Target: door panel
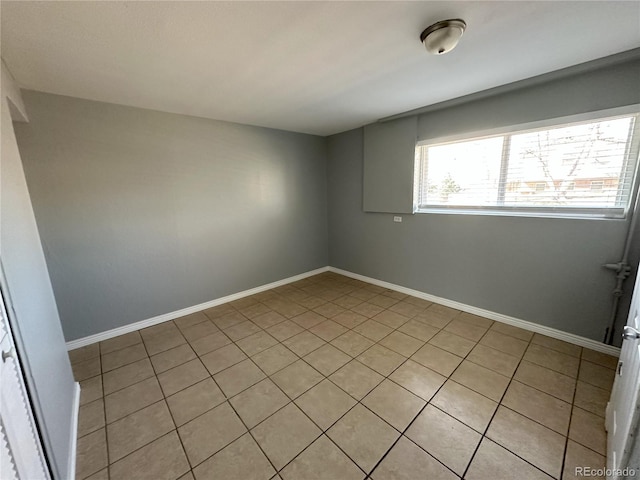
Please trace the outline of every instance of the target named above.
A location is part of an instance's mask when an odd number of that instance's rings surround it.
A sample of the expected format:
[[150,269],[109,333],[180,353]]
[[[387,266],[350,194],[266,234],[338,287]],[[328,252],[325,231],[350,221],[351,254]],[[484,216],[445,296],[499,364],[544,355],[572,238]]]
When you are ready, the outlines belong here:
[[[631,447],[633,443],[631,435],[635,432],[638,422],[639,415],[638,404],[638,396],[640,384],[640,340],[636,338],[625,338],[623,342],[615,380],[610,401],[607,406],[606,425],[608,433],[607,438],[607,467],[613,470],[626,468]],[[636,280],[627,326],[640,332],[640,275]],[[617,475],[607,477],[611,479],[618,479]]]

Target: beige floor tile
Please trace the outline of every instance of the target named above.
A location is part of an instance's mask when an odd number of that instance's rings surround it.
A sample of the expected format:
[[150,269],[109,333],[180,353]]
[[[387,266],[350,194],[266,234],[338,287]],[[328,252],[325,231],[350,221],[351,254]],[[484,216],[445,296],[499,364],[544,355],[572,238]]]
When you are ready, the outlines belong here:
[[503,405],[565,436],[568,431],[571,412],[571,405],[559,399],[534,388],[528,386],[517,381],[513,381],[510,385],[502,401]]
[[220,330],[214,323],[209,320],[196,324],[182,330],[183,336],[190,342],[195,340],[215,333]]
[[109,480],[109,477],[108,468],[106,468],[88,477],[87,476],[87,480]]
[[212,479],[231,480],[269,480],[276,472],[251,436],[249,434],[245,434],[195,468],[194,473],[196,480],[208,480]]
[[511,355],[507,354],[495,349],[479,344],[477,344],[467,357],[467,360],[490,369],[505,376],[511,377],[514,373],[519,363],[520,359]]
[[357,405],[327,431],[327,436],[334,442],[354,461],[367,473],[371,471],[386,452],[393,444],[400,435],[397,431],[370,411],[360,405]]
[[310,309],[314,309],[326,303],[327,303],[327,301],[321,298],[311,295],[303,299],[300,299],[296,302],[298,303],[306,308]]
[[108,425],[107,433],[110,464],[118,460],[158,438],[168,433],[175,428],[169,409],[164,401],[160,401]]
[[308,310],[300,305],[293,302],[285,302],[273,308],[273,309],[281,314],[286,317],[290,319],[303,313]]
[[531,344],[528,348],[523,358],[525,360],[574,378],[577,377],[580,360],[575,357],[552,350],[536,344]]
[[462,423],[431,405],[428,405],[410,426],[405,435],[416,443],[456,473],[461,476],[469,463],[474,452],[482,437],[476,432]]
[[252,359],[267,375],[271,375],[299,359],[297,356],[283,345],[282,344],[278,344],[252,357]]
[[384,295],[378,295],[368,299],[369,303],[380,306],[387,309],[398,302],[398,300],[388,296]]
[[165,396],[169,396],[208,377],[209,374],[202,364],[200,360],[196,359],[162,373],[157,376]]
[[571,418],[571,422],[569,432],[569,438],[580,444],[593,450],[602,455],[606,455],[606,433],[604,427],[604,418],[576,407],[574,407]]
[[310,446],[281,471],[281,476],[286,480],[298,480],[302,479],[309,480],[360,480],[365,477],[364,473],[331,441],[326,436],[322,435]]
[[239,310],[243,315],[252,320],[261,315],[272,312],[272,310],[267,306],[261,303],[258,303],[253,305],[242,308]]
[[414,320],[418,321],[424,324],[440,330],[446,326],[451,320],[451,318],[446,318],[435,314],[428,308],[423,312],[414,317]]
[[430,339],[428,343],[461,357],[466,356],[473,348],[476,344],[475,342],[451,333],[443,330]]
[[238,311],[232,310],[228,311],[221,315],[214,318],[211,317],[207,309],[205,312],[211,319],[216,326],[222,330],[226,329],[244,322],[248,319]]
[[248,357],[234,344],[230,344],[201,356],[201,360],[209,372],[213,375],[221,371],[246,359]]
[[354,399],[327,379],[320,383],[299,397],[295,402],[299,408],[305,412],[323,431],[327,429],[357,403]]
[[585,360],[583,360],[580,365],[578,379],[585,382],[608,391],[611,391],[615,375],[615,371],[603,366],[595,364]]
[[211,319],[216,319],[221,317],[227,314],[235,312],[235,309],[228,303],[226,303],[209,308],[201,311]]
[[374,342],[359,334],[353,331],[349,331],[330,342],[334,346],[351,356],[355,357],[359,355],[374,344]]
[[377,293],[376,292],[372,292],[369,290],[365,288],[367,284],[363,282],[365,284],[360,286],[362,288],[359,288],[355,290],[348,295],[353,296],[364,301],[366,301],[373,297],[377,295]]
[[96,358],[100,356],[100,352],[99,343],[89,345],[75,349],[68,352],[70,362],[73,364],[91,359],[92,358]]
[[475,342],[479,341],[487,331],[487,327],[476,325],[469,321],[465,321],[455,317],[443,330]]
[[111,423],[132,413],[159,401],[163,399],[163,394],[156,377],[152,377],[118,391],[105,397],[105,407],[107,423]]
[[180,332],[176,325],[171,321],[166,321],[156,325],[142,329],[139,332],[143,339],[144,340],[148,339],[154,336],[171,334],[174,333],[180,333]]
[[362,323],[354,328],[353,330],[375,342],[379,341],[393,331],[393,329],[374,320],[370,319]]
[[333,303],[347,309],[350,309],[363,303],[363,300],[357,298],[349,295],[345,295],[334,300],[333,299]]
[[298,334],[304,331],[304,329],[290,320],[287,320],[271,327],[267,328],[267,332],[281,342]]
[[[169,330],[164,333],[159,333],[155,335],[148,336],[144,336],[144,345],[149,355],[153,355],[170,349],[183,344],[187,343],[187,341],[177,328],[174,330]],[[191,328],[196,328],[196,326]]]
[[388,380],[385,380],[366,396],[361,403],[367,407],[396,429],[402,432],[417,415],[426,403],[422,398],[418,397],[407,390]]
[[397,329],[406,323],[411,319],[400,314],[389,310],[386,310],[371,318],[376,321],[385,325],[393,329]]
[[229,305],[239,310],[241,310],[247,307],[257,305],[258,301],[250,296],[246,297],[245,297],[229,302]]
[[389,378],[393,381],[425,400],[429,401],[445,381],[445,377],[415,362],[409,360],[392,373]]
[[506,335],[523,340],[528,342],[533,338],[534,332],[526,330],[499,322],[493,322],[495,323],[491,326],[491,330]]
[[329,344],[325,344],[325,345],[307,355],[304,360],[321,373],[326,376],[330,375],[347,363],[351,361],[351,357]]
[[337,323],[332,320],[327,320],[310,329],[310,331],[324,340],[328,342],[341,335],[347,331],[347,328]]
[[102,429],[105,425],[105,420],[104,403],[103,399],[99,399],[84,405],[79,408],[79,412],[77,436],[81,437],[97,430]]
[[313,311],[307,311],[291,319],[291,320],[305,329],[309,329],[325,321],[327,318]]
[[458,477],[419,447],[403,436],[399,440],[374,471],[370,477],[374,480],[414,480],[418,479],[441,480],[456,480]]
[[276,339],[263,330],[250,336],[240,340],[236,343],[244,352],[247,356],[252,356],[261,352],[279,343]]
[[100,351],[102,355],[104,355],[117,350],[137,344],[142,343],[142,337],[138,331],[135,331],[106,340],[100,342]]
[[365,302],[351,308],[352,311],[368,318],[371,318],[385,310],[384,308],[365,301]]
[[270,312],[263,313],[253,318],[252,317],[252,321],[261,328],[266,329],[270,328],[283,322],[287,320],[284,316],[274,311],[268,311]]
[[302,360],[299,360],[271,376],[271,378],[292,400],[296,398],[316,384],[323,380],[323,375],[318,372]]
[[412,360],[445,376],[449,377],[463,360],[463,358],[434,346],[428,343],[420,348],[411,358]]
[[314,308],[313,311],[327,318],[332,318],[346,311],[343,307],[330,302],[327,302]]
[[232,343],[230,339],[222,332],[220,331],[195,340],[190,343],[191,346],[198,356],[203,356],[206,354]]
[[383,346],[376,344],[357,357],[357,360],[371,368],[384,376],[388,376],[407,359],[403,356]]
[[110,466],[110,480],[117,480],[146,479],[153,480],[174,480],[189,471],[189,465],[177,434],[173,431]]
[[346,328],[351,329],[367,321],[368,317],[355,312],[350,310],[347,310],[332,317],[332,320]]
[[592,350],[583,347],[582,352],[582,359],[614,370],[617,368],[618,360],[620,360],[616,357]]
[[180,426],[188,422],[198,416],[224,402],[225,398],[222,392],[210,377],[177,393],[166,399],[176,425]]
[[[586,467],[596,470],[604,469],[606,465],[606,461],[605,457],[571,440],[568,440],[563,475],[563,480],[584,479],[585,477],[577,468],[583,469]],[[605,480],[605,476],[594,476],[589,477],[595,480]]]
[[452,375],[451,379],[497,402],[501,399],[509,383],[510,379],[493,371],[469,361],[464,360]]
[[356,399],[360,400],[384,379],[384,377],[356,360],[353,360],[331,375],[329,379]]
[[425,310],[425,306],[419,306],[406,301],[402,301],[390,307],[389,310],[402,315],[409,318],[413,318],[414,317]]
[[104,374],[103,379],[104,394],[106,395],[136,383],[150,377],[154,376],[154,372],[150,359],[146,358],[144,359],[111,371]]
[[101,361],[100,357],[95,357],[87,360],[81,361],[74,364],[72,366],[73,375],[75,380],[79,382],[99,375],[101,374]]
[[283,344],[297,355],[302,357],[326,344],[325,341],[308,331],[305,331],[282,342]]
[[177,479],[180,480],[195,480],[195,478],[193,475],[192,471],[190,471]]
[[564,452],[565,437],[523,416],[504,407],[500,406],[487,432],[487,437],[534,465],[555,478],[559,478],[561,471]]
[[518,368],[513,378],[521,382],[558,398],[567,402],[572,402],[576,381],[572,378],[540,366],[524,361],[523,361]]
[[247,430],[229,404],[225,402],[211,410],[178,428],[178,432],[191,466],[194,467],[245,433]]
[[179,346],[155,355],[151,356],[150,359],[156,373],[160,373],[180,365],[196,358],[196,354],[188,344],[184,344]]
[[450,320],[462,313],[458,310],[435,303],[434,303],[425,310],[425,312],[435,317]]
[[520,358],[522,357],[529,344],[529,342],[500,333],[498,331],[490,329],[482,338],[479,343],[486,346]]
[[406,297],[404,301],[420,307],[424,310],[433,304],[433,302],[420,298],[412,296],[411,297],[410,295]]
[[381,340],[379,344],[406,357],[410,357],[412,355],[424,345],[424,342],[399,331],[395,331]]
[[204,312],[200,311],[173,320],[173,323],[182,331],[187,328],[210,320]]
[[454,319],[456,320],[464,322],[471,325],[484,328],[486,330],[493,326],[495,322],[493,320],[466,312],[462,312]]
[[106,354],[101,356],[102,368],[103,373],[110,371],[122,366],[138,361],[147,357],[147,353],[144,346],[141,343]]
[[610,393],[608,391],[584,382],[578,380],[576,387],[574,402],[575,406],[576,406],[602,417],[605,417],[606,406],[610,397]]
[[252,322],[248,320],[247,321],[240,323],[228,328],[223,330],[224,332],[231,340],[236,341],[249,336],[262,330],[262,329]]
[[76,466],[76,479],[83,479],[105,468],[108,464],[106,438],[106,432],[104,428],[77,439]]
[[559,352],[563,353],[577,357],[581,356],[582,347],[566,342],[553,338],[549,337],[536,333],[532,338],[531,343],[555,350]]
[[454,382],[450,379],[442,387],[431,401],[430,403],[477,431],[483,434],[499,404],[472,390]]
[[80,383],[81,390],[80,403],[81,406],[94,401],[103,397],[103,393],[102,376],[92,377],[88,379],[81,382]]
[[414,319],[406,323],[399,328],[398,331],[425,342],[429,340],[440,331],[439,329],[429,325],[425,324],[420,321]]
[[214,379],[228,398],[230,398],[260,381],[265,378],[265,374],[249,359],[247,359],[214,375]]
[[248,428],[251,429],[272,414],[290,402],[289,398],[269,379],[264,379],[231,399],[230,403]]
[[252,435],[276,468],[280,470],[316,439],[322,432],[304,414],[295,404],[291,403],[277,412],[252,430]]
[[519,480],[550,480],[553,478],[519,458],[515,455],[497,444],[484,437],[465,476],[466,480],[512,480],[516,475]]

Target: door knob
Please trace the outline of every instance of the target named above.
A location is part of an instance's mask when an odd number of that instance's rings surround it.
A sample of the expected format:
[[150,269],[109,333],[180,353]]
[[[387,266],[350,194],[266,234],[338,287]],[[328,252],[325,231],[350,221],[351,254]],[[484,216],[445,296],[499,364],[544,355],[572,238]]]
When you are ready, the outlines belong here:
[[13,356],[13,349],[12,347],[8,349],[10,350],[5,351],[3,350],[1,355],[2,359],[2,362],[5,363],[8,358],[12,358]]
[[633,340],[638,339],[640,338],[640,331],[630,326],[625,326],[622,335],[623,339]]

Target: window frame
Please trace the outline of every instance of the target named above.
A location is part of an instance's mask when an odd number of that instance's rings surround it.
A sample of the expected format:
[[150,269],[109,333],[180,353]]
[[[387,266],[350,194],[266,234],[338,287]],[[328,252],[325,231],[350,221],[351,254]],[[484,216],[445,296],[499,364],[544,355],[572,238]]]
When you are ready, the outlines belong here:
[[[473,215],[533,217],[546,218],[591,219],[622,220],[626,219],[638,194],[639,187],[638,182],[640,167],[640,103],[626,106],[589,112],[485,130],[469,132],[445,137],[431,138],[417,141],[415,147],[414,192],[414,213],[458,214]],[[508,144],[512,135],[523,134],[547,128],[561,128],[566,125],[637,115],[632,134],[632,141],[628,144],[625,162],[634,161],[630,191],[626,204],[622,207],[547,207],[535,206],[531,207],[498,205],[486,206],[429,205],[420,205],[419,201],[423,176],[423,168],[420,149],[426,146],[435,146],[501,136],[506,136],[504,144]],[[507,152],[503,149],[501,160],[501,176],[508,163],[504,159]]]

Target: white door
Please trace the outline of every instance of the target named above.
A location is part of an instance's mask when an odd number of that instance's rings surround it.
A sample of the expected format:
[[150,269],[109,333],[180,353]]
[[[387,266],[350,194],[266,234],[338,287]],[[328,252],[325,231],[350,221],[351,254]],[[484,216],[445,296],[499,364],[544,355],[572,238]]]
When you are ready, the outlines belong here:
[[50,479],[49,471],[46,463],[23,378],[8,320],[6,306],[0,289],[0,342],[1,352],[0,365],[0,480],[31,480]]
[[[606,418],[607,436],[607,469],[621,469],[626,468],[634,433],[638,424],[639,413],[638,396],[640,384],[640,268],[637,276],[628,319],[623,336],[623,342],[616,376],[610,400],[607,406]],[[609,479],[621,478],[612,474]]]

